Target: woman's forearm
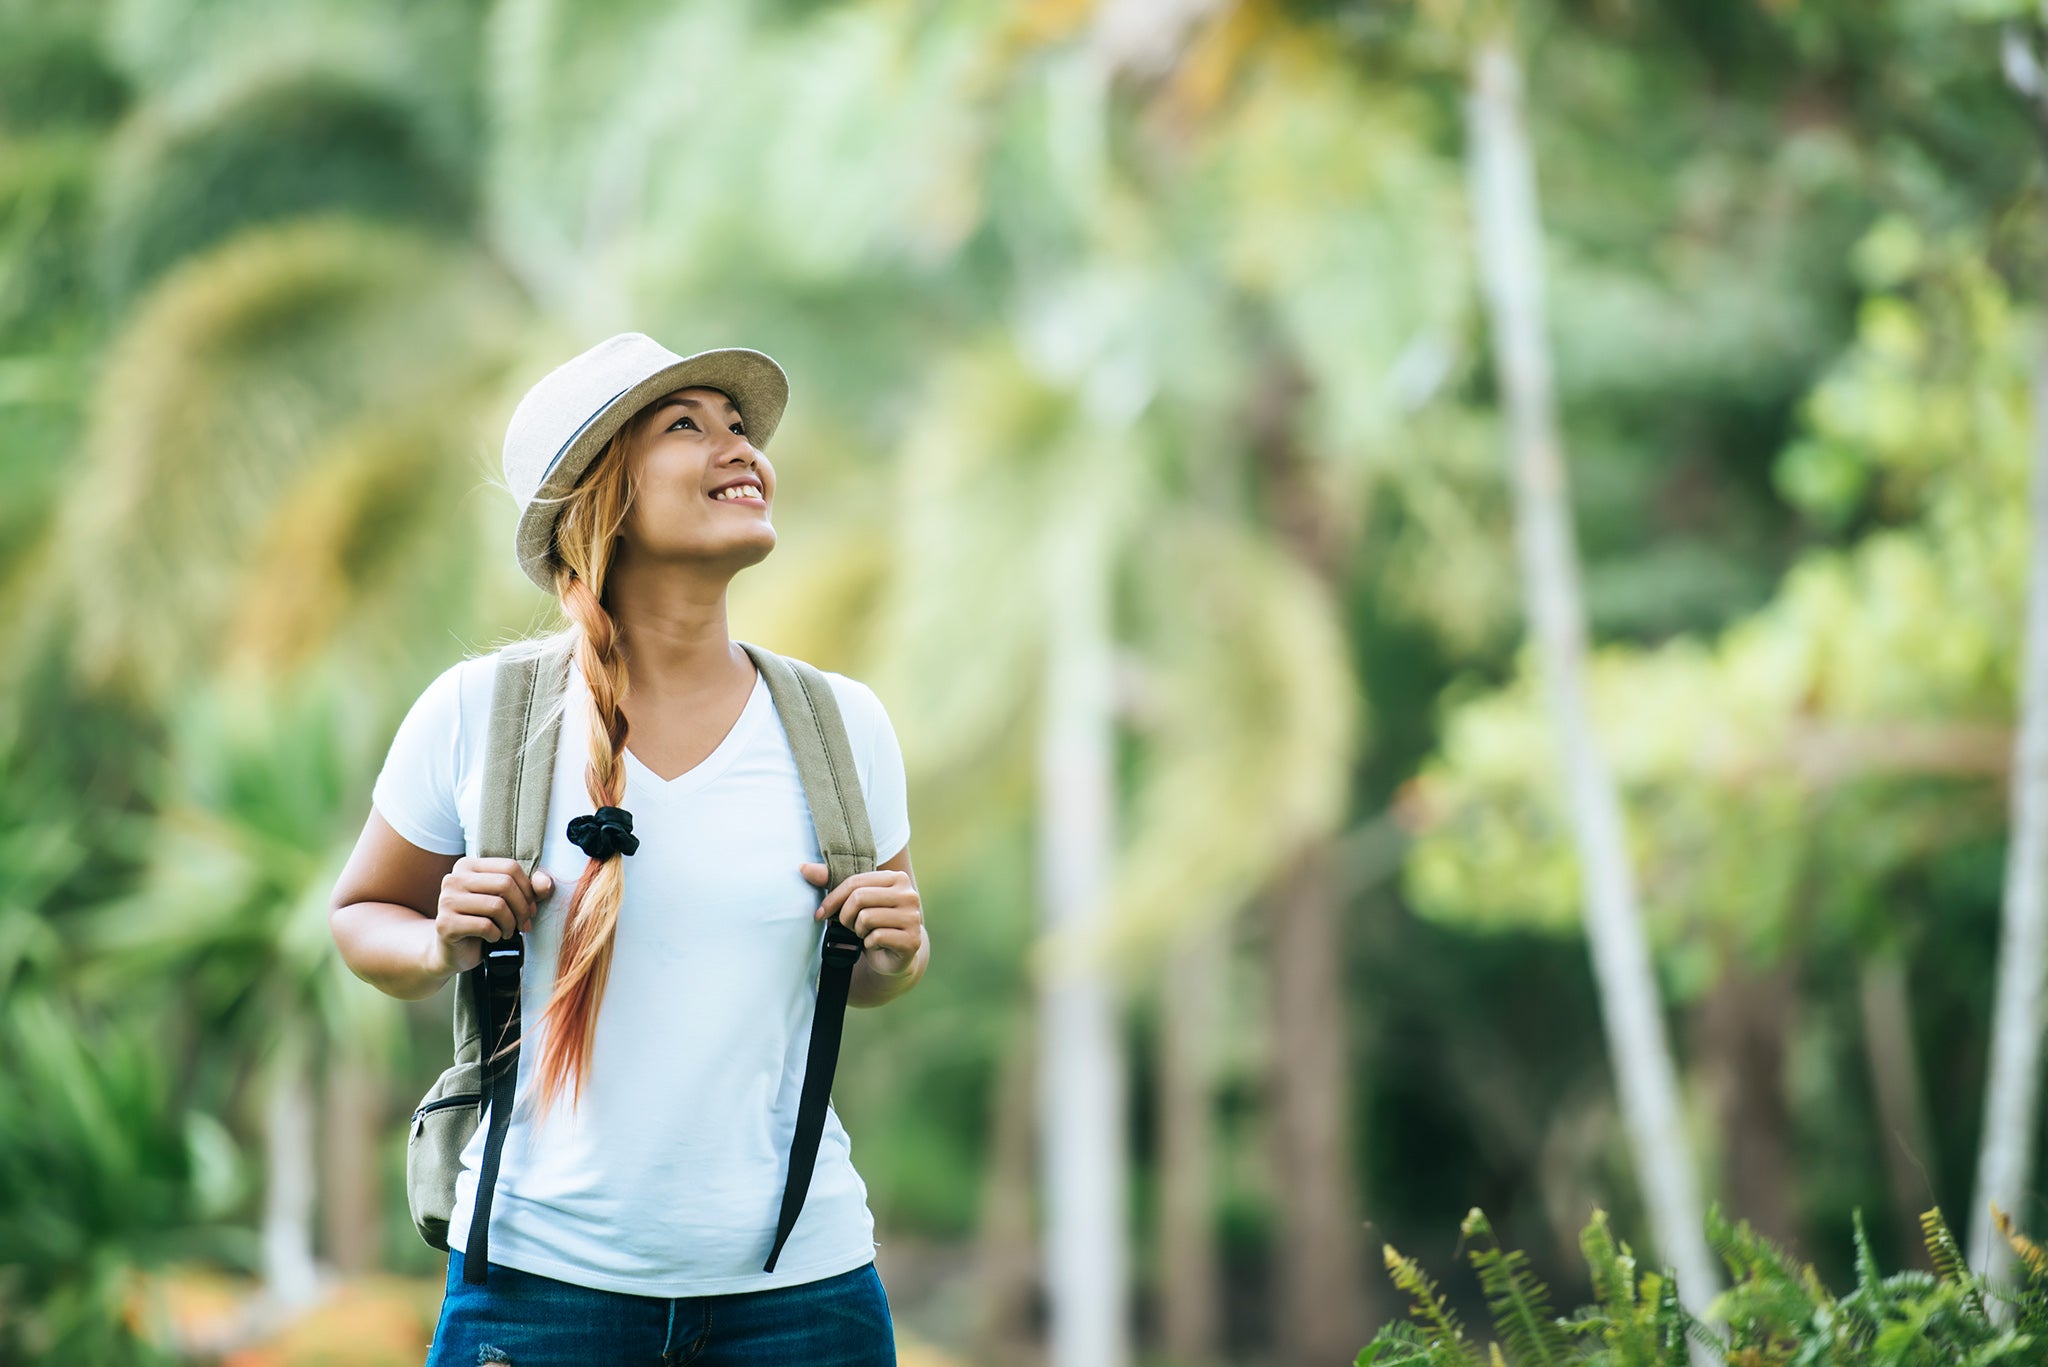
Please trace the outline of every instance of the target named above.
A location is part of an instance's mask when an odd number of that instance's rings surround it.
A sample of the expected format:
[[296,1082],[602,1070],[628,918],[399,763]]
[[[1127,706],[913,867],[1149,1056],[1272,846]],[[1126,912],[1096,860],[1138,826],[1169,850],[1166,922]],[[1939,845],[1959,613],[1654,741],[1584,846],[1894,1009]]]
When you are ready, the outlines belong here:
[[433,966],[437,939],[434,920],[398,903],[357,902],[332,910],[329,923],[345,964],[360,978],[388,994],[407,1001],[433,996],[453,973]]

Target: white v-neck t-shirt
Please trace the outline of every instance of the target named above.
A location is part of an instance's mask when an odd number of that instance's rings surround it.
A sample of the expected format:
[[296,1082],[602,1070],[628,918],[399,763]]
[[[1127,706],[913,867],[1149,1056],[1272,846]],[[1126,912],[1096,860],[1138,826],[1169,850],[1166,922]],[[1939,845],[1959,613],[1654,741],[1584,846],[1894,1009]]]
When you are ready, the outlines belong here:
[[[821,853],[794,759],[765,680],[759,676],[736,724],[702,763],[666,782],[626,751],[626,807],[641,845],[629,857],[608,983],[598,1011],[591,1067],[576,1111],[564,1096],[537,1135],[531,1121],[541,1015],[551,992],[568,898],[588,859],[565,835],[570,818],[595,810],[586,790],[587,690],[572,663],[541,860],[556,885],[526,939],[517,1100],[503,1150],[490,1221],[491,1261],[586,1287],[660,1297],[730,1294],[798,1284],[852,1270],[874,1259],[873,1222],[845,1129],[828,1108],[808,1196],[773,1273],[762,1272],[777,1226],[814,1010],[824,924],[814,916],[823,894],[798,868]],[[373,791],[374,808],[411,844],[443,855],[478,852],[481,773],[497,652],[456,663],[427,686],[399,727]],[[902,755],[885,709],[867,685],[826,670],[844,718],[881,864],[901,851],[910,836]],[[480,1125],[463,1153],[449,1246],[465,1247],[486,1129]]]

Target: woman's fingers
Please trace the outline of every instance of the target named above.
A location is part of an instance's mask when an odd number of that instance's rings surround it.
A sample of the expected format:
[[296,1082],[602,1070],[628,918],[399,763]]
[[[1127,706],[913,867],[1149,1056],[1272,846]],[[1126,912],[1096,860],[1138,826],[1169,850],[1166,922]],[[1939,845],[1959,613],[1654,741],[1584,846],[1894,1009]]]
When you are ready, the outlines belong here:
[[545,870],[537,869],[530,879],[519,860],[464,857],[444,881],[444,889],[497,898],[504,903],[517,929],[529,930],[538,912],[540,901],[553,891],[553,879]]
[[849,876],[828,892],[818,909],[817,917],[837,916],[844,921],[843,912],[848,902],[857,895],[863,895],[865,900],[872,901],[877,893],[885,894],[885,901],[899,901],[907,894],[914,897],[915,891],[907,874],[897,870],[876,870]]
[[458,932],[464,934],[479,935],[492,942],[508,939],[519,928],[512,912],[503,898],[488,893],[456,892],[443,895],[441,909],[444,915],[470,922],[483,922],[488,929],[474,927]]

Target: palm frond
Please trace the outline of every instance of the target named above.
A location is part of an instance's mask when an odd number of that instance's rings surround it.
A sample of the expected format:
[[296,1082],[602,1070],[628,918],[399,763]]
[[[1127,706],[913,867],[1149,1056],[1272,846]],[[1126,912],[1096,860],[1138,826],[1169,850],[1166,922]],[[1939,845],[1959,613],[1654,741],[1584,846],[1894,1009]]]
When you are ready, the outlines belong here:
[[1185,513],[1165,518],[1140,542],[1129,572],[1135,603],[1132,652],[1139,679],[1133,728],[1142,740],[1128,842],[1111,890],[1105,952],[1126,964],[1151,961],[1171,936],[1220,921],[1338,823],[1364,712],[1332,596],[1310,571],[1247,528],[1216,517]]
[[[505,331],[503,286],[489,281],[477,263],[402,232],[344,220],[311,220],[242,233],[174,271],[152,290],[114,343],[95,388],[75,492],[61,515],[50,591],[76,607],[82,669],[96,682],[120,681],[136,697],[164,703],[213,664],[213,643],[245,590],[243,556],[261,541],[280,500],[320,458],[332,433],[367,413],[425,408],[477,393],[475,376],[493,371],[490,358],[480,362],[478,336]],[[459,449],[438,457],[469,472]]]

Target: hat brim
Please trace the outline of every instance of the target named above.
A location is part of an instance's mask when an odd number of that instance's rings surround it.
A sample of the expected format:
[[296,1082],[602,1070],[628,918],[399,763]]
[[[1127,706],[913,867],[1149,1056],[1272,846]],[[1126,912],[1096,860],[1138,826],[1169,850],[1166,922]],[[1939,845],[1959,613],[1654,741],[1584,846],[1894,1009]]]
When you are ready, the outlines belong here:
[[560,450],[522,514],[516,533],[517,558],[524,573],[544,590],[553,593],[552,534],[561,509],[560,501],[623,425],[656,399],[686,387],[708,387],[725,393],[739,411],[752,445],[765,450],[781,420],[788,398],[788,379],[779,365],[764,353],[746,348],[726,348],[697,353],[653,373],[614,397],[596,412]]

